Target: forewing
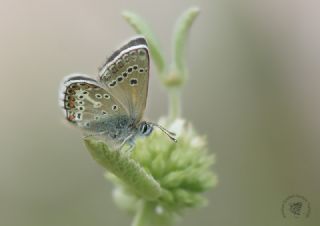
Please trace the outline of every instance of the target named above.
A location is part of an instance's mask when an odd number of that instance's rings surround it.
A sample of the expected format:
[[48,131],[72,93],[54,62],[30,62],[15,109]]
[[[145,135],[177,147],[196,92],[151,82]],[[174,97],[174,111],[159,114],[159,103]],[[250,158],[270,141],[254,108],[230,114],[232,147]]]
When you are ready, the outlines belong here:
[[107,90],[119,100],[127,109],[130,116],[138,123],[141,119],[145,109],[148,89],[149,75],[149,55],[146,40],[142,37],[136,37],[114,52],[101,69],[99,75],[100,82],[104,84]]

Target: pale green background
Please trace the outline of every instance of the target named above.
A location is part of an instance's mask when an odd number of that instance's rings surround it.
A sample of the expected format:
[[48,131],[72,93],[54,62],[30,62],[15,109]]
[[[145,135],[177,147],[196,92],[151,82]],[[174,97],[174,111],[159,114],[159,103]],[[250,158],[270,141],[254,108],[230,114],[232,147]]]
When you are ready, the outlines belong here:
[[[57,103],[57,93],[60,80],[69,73],[78,72],[96,75],[97,69],[114,48],[134,34],[132,30],[120,16],[120,12],[125,9],[134,10],[148,20],[161,41],[166,58],[170,59],[170,35],[176,17],[191,5],[198,5],[202,11],[194,26],[189,40],[188,59],[190,78],[183,97],[183,115],[194,124],[199,133],[207,135],[211,152],[216,154],[218,160],[213,170],[219,175],[219,186],[207,193],[210,203],[207,208],[188,211],[180,225],[219,226],[320,225],[319,207],[320,107],[320,44],[320,2],[309,0],[250,0],[156,1],[58,0],[52,1],[30,0],[2,0],[0,6],[0,95],[1,99],[0,136],[0,226],[84,226],[129,225],[131,218],[116,208],[111,198],[112,184],[103,178],[103,169],[92,160],[82,143],[80,131],[64,126],[62,114]],[[280,211],[282,201],[291,194],[299,194],[305,196],[311,204],[311,214],[308,219],[292,220],[283,218]],[[167,112],[167,99],[152,66],[150,88],[146,117],[156,120]]]

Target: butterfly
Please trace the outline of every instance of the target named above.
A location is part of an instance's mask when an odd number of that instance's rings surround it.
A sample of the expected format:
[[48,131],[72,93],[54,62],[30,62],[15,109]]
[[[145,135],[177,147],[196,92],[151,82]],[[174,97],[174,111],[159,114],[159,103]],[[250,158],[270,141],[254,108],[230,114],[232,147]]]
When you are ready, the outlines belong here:
[[144,37],[139,36],[131,39],[121,47],[114,52],[107,60],[105,64],[101,67],[97,80],[82,74],[72,74],[66,77],[63,81],[59,92],[60,96],[60,104],[67,120],[83,130],[87,136],[93,136],[102,137],[108,147],[114,150],[119,150],[126,144],[130,145],[128,150],[133,149],[135,144],[135,138],[139,136],[147,136],[151,134],[154,127],[158,127],[172,140],[176,143],[175,134],[155,123],[142,120],[146,105],[148,91],[150,60],[147,42]]

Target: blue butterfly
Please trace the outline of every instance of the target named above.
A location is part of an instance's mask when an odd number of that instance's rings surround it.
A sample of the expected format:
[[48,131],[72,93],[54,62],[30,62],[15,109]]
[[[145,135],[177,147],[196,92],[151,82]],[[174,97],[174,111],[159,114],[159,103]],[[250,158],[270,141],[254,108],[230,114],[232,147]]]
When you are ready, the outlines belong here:
[[133,147],[136,136],[147,136],[151,134],[154,126],[159,128],[175,142],[178,141],[174,138],[175,134],[167,130],[161,126],[151,122],[143,121],[142,118],[145,110],[148,90],[150,64],[148,46],[144,37],[134,37],[110,56],[107,61],[100,70],[98,79],[96,80],[86,75],[78,74],[73,74],[66,77],[61,86],[60,93],[61,105],[68,121],[82,129],[89,136],[97,136],[102,137],[110,149],[119,150],[127,143],[130,151]]

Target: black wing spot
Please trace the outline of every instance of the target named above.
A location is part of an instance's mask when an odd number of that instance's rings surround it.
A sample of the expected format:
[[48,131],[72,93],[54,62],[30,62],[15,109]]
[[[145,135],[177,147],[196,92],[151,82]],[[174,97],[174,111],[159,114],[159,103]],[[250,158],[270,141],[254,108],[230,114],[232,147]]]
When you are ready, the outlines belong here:
[[133,86],[137,85],[138,84],[138,80],[136,78],[132,78],[130,81],[130,85]]

